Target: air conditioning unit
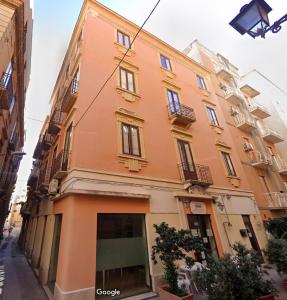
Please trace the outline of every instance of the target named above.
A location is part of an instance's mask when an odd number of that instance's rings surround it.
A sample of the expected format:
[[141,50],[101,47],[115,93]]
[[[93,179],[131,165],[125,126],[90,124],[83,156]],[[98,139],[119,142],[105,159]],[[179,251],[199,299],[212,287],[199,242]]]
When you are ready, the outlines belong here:
[[59,183],[58,179],[52,179],[49,185],[48,194],[51,195],[56,195],[58,193],[58,189]]
[[245,152],[252,151],[254,149],[252,145],[253,144],[248,143],[244,143],[243,146],[243,148]]
[[233,107],[231,107],[230,110],[230,114],[233,116],[239,115],[237,114],[239,113],[237,109]]

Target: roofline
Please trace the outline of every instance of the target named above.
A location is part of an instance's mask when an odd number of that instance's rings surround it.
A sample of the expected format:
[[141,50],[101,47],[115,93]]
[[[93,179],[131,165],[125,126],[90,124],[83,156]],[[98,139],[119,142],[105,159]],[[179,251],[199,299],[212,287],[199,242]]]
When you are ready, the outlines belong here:
[[228,60],[229,64],[233,67],[238,71],[239,71],[239,68],[232,63],[230,61],[227,57],[218,52],[217,53],[207,47],[200,42],[198,41],[200,40],[196,39],[192,41],[189,45],[189,46],[186,47],[186,49],[190,47],[192,47],[193,44],[197,44],[201,47],[205,49],[207,51],[211,53],[212,55],[217,56],[221,56]]
[[[58,85],[58,81],[61,76],[63,72],[63,66],[65,65],[69,52],[73,39],[74,40],[76,32],[76,28],[78,27],[81,22],[87,7],[87,3],[91,3],[107,11],[117,17],[121,20],[126,22],[138,30],[141,27],[127,19],[121,15],[95,0],[84,0],[83,4],[81,9],[71,37],[68,45],[67,50],[60,69],[51,95],[50,102],[51,104],[51,100],[52,100]],[[160,43],[164,46],[169,48],[169,49],[182,57],[182,58],[199,67],[208,73],[209,73],[213,72],[208,68],[200,64],[193,59],[189,57],[181,51],[175,48],[162,40],[156,36],[142,28],[141,32],[149,36]]]
[[287,95],[287,92],[280,87],[270,79],[262,73],[256,69],[253,69],[251,70],[243,75],[243,76],[240,77],[243,78],[247,76],[252,73],[256,73],[267,81],[272,85],[278,89],[283,93]]

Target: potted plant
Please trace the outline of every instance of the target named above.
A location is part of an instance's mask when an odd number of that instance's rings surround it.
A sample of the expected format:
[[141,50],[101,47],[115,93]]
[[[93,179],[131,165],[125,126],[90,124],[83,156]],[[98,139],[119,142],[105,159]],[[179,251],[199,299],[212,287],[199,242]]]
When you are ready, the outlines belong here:
[[200,238],[193,236],[189,230],[177,230],[173,227],[169,227],[167,223],[163,222],[159,225],[154,225],[156,232],[158,235],[155,240],[155,244],[152,248],[152,260],[156,265],[158,257],[161,261],[164,269],[164,277],[167,283],[165,286],[158,287],[158,292],[161,298],[161,299],[170,300],[182,299],[187,300],[192,300],[193,298],[192,294],[188,294],[178,286],[178,275],[177,271],[178,267],[177,262],[181,260],[185,260],[186,264],[190,266],[192,265],[194,261],[190,254],[192,252],[194,257],[201,258],[201,254],[203,250],[203,245]]
[[[267,248],[265,252],[266,255],[270,264],[274,264],[275,265],[278,272],[281,273],[287,274],[287,240],[285,239],[277,239],[273,238],[268,241]],[[287,281],[286,279],[283,283],[284,286],[287,290]]]
[[208,300],[264,300],[273,300],[274,296],[275,290],[270,281],[264,279],[264,273],[260,267],[260,258],[255,251],[246,249],[243,245],[238,243],[233,246],[235,253],[235,256],[226,255],[223,257],[218,259],[211,257],[208,258],[208,267],[196,272],[195,279],[198,287],[208,295]]
[[[279,273],[287,274],[287,216],[283,216],[283,217],[271,220],[267,224],[267,230],[271,233],[272,237],[268,242],[266,251],[265,252],[266,255],[270,264],[274,264],[276,267]],[[287,290],[287,278],[283,281],[283,285]]]

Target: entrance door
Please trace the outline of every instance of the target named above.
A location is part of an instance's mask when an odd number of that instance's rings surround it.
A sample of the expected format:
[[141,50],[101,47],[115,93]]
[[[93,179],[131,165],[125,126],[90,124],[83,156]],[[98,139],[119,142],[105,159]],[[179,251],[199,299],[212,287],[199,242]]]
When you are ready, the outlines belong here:
[[[148,257],[145,226],[145,216],[141,214],[98,214],[97,235],[97,246],[96,289],[108,290],[117,289],[122,293],[117,298],[122,298],[150,291],[151,285],[150,281]],[[96,295],[97,299],[105,296]],[[114,299],[117,297],[111,297]]]
[[242,215],[243,221],[245,226],[248,231],[248,235],[252,248],[257,251],[259,255],[262,255],[261,252],[256,236],[254,231],[253,228],[252,224],[250,220],[250,216],[248,215]]
[[217,247],[213,232],[209,215],[194,214],[190,214],[186,217],[188,217],[189,228],[194,236],[198,236],[202,238],[206,251],[207,249],[207,254],[211,255],[218,258],[218,254]]

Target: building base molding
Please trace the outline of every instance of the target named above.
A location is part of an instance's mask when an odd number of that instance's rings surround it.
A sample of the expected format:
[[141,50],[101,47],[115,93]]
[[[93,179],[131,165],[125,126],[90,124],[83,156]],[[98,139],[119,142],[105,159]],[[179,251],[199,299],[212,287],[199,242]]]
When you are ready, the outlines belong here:
[[56,284],[55,283],[54,296],[53,300],[94,300],[95,298],[95,287],[93,287],[82,289],[70,291],[64,291]]

